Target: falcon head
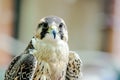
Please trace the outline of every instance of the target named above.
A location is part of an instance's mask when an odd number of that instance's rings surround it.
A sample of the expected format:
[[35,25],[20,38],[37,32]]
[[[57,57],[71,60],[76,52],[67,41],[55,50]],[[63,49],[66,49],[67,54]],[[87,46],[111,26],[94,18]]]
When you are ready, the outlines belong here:
[[68,41],[68,34],[66,25],[63,19],[60,18],[56,16],[50,16],[46,17],[42,19],[41,19],[39,23],[36,31],[35,36],[36,37],[41,40],[54,41],[54,42],[57,41],[62,40],[66,42]]

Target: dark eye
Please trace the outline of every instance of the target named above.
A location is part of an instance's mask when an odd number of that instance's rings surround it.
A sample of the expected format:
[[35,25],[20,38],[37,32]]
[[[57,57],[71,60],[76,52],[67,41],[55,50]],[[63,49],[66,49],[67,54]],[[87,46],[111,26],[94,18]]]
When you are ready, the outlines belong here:
[[60,23],[59,28],[62,28],[63,27],[63,23]]
[[47,28],[48,27],[48,23],[47,22],[43,22],[43,24],[42,24],[44,28]]

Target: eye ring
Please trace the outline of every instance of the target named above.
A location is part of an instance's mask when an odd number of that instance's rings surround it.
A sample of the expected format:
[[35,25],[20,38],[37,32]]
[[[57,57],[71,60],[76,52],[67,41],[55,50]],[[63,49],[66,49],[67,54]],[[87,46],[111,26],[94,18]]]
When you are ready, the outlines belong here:
[[63,27],[63,23],[60,23],[59,28],[62,28]]

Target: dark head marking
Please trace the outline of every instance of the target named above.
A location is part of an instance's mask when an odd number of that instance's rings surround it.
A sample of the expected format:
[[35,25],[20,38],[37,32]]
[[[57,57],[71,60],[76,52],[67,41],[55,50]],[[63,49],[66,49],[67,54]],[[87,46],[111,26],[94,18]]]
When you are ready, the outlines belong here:
[[44,27],[46,28],[42,28],[42,32],[40,33],[41,37],[42,40],[45,36],[47,32],[48,34],[47,30],[48,32],[48,28]]
[[47,22],[43,22],[39,24],[38,23],[38,28],[42,27],[43,25],[43,28],[48,28],[48,23]]

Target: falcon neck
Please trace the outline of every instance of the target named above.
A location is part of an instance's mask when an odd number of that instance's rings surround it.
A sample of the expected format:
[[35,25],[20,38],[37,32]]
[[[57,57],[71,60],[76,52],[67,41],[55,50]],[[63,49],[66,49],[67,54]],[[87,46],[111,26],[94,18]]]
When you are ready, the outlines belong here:
[[56,43],[55,41],[54,43],[52,42],[41,40],[37,39],[39,38],[33,37],[32,39],[25,50],[26,51],[33,50],[37,50],[38,51],[43,49],[41,48],[46,48],[51,50],[53,48],[57,49],[61,47],[64,48],[64,47],[67,48],[68,46],[66,42],[62,41],[62,40]]

